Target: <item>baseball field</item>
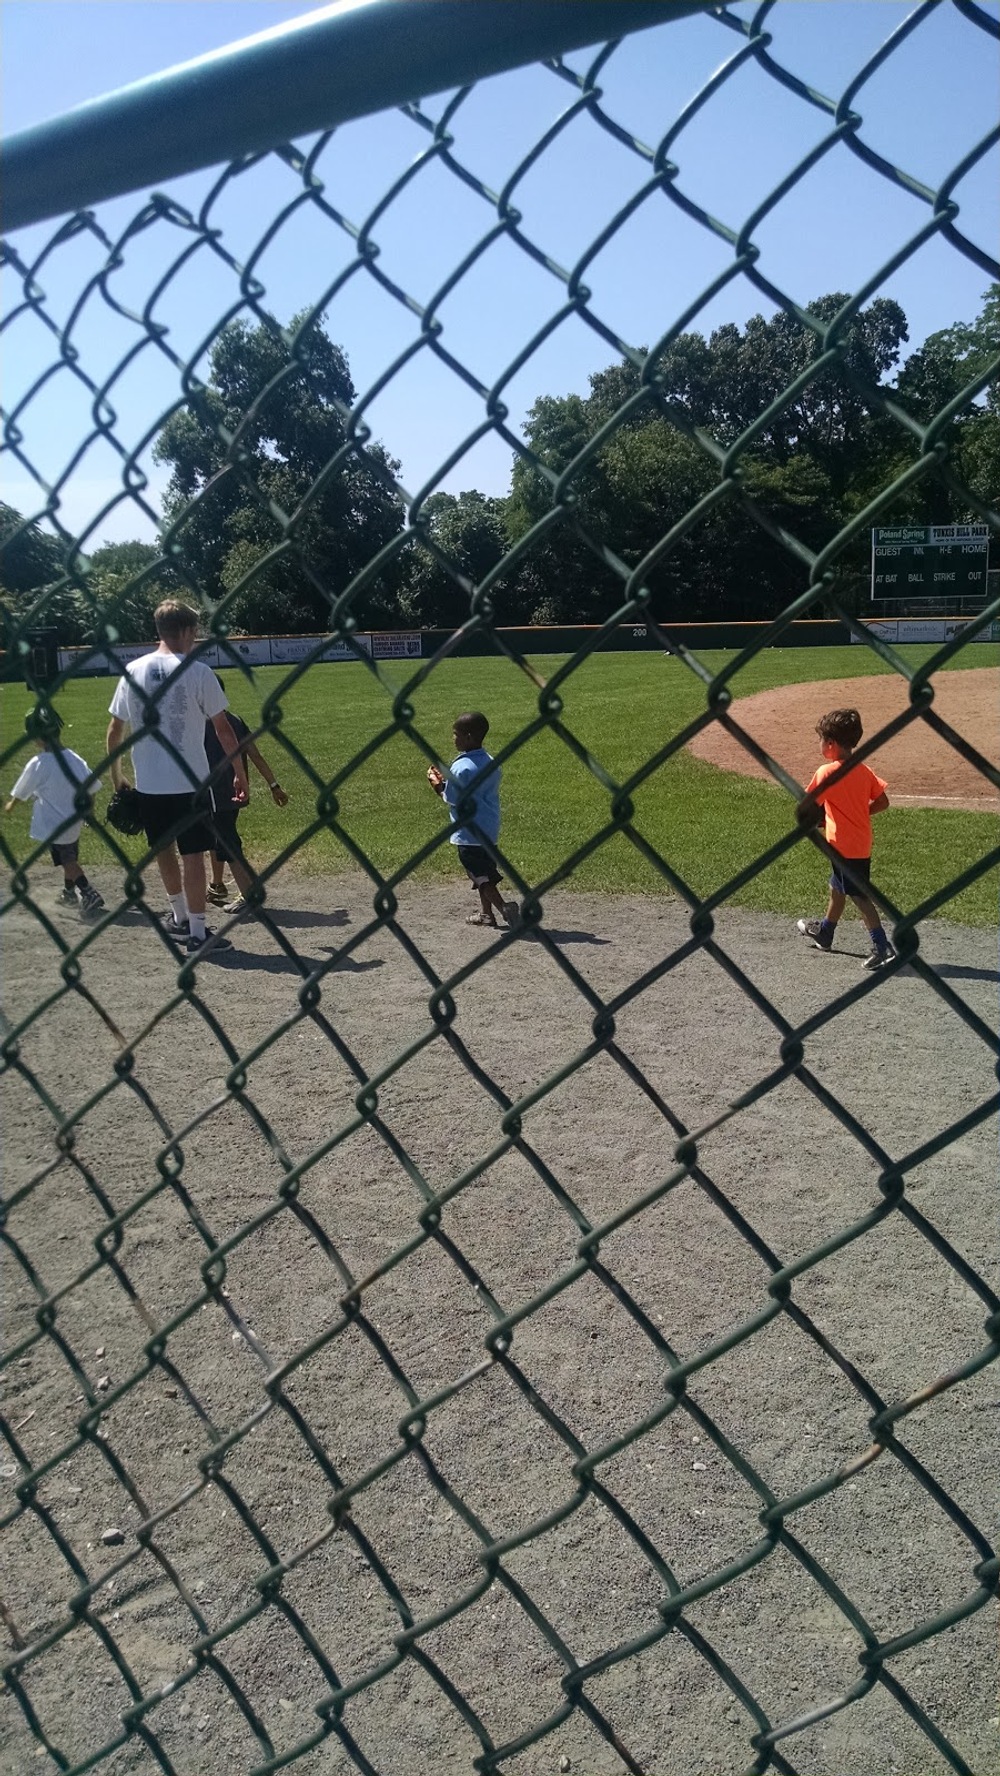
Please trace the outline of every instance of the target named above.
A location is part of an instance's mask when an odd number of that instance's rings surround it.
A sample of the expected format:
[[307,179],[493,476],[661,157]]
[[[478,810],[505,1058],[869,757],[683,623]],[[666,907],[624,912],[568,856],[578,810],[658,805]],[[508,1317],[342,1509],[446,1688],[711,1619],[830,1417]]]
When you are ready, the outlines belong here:
[[[273,720],[275,733],[258,742],[293,799],[285,810],[276,810],[258,778],[242,827],[247,853],[261,869],[286,853],[283,869],[315,875],[337,874],[355,865],[350,850],[315,812],[318,786],[335,784],[339,826],[380,872],[391,876],[443,830],[441,809],[424,782],[427,758],[393,714],[393,694],[408,683],[405,664],[387,662],[382,686],[361,665],[312,669],[297,680],[283,668],[258,669],[251,683],[234,670],[224,675],[232,706],[253,727]],[[527,884],[543,885],[608,824],[611,794],[579,754],[588,753],[612,784],[623,785],[706,709],[705,685],[687,666],[656,654],[611,654],[590,658],[559,685],[562,727],[576,744],[576,752],[550,723],[531,735],[504,767],[502,849]],[[778,784],[747,774],[754,761],[714,725],[693,744],[668,757],[633,793],[636,829],[701,897],[716,892],[790,830],[795,802]],[[998,794],[919,721],[871,761],[888,780],[891,809],[876,831],[876,881],[892,902],[909,913],[995,848]],[[906,684],[866,648],[770,649],[739,672],[730,713],[738,722],[748,710],[751,735],[762,698],[782,719],[776,761],[803,786],[820,760],[814,722],[825,709],[853,696],[871,733],[906,705]],[[495,755],[538,720],[540,687],[503,659],[442,661],[412,696],[414,728],[445,763],[452,757],[451,722],[463,709],[482,708],[490,718],[489,748]],[[1000,755],[1000,646],[968,647],[936,681],[936,711],[944,703],[959,732],[995,761]],[[735,903],[793,915],[812,908],[822,890],[823,862],[802,843],[736,890]],[[612,835],[573,869],[573,885],[587,891],[657,893],[669,886],[655,864],[625,837]],[[59,697],[68,743],[92,763],[102,759],[111,683],[101,678],[69,683]],[[948,917],[985,927],[996,922],[998,877],[995,868],[947,902]],[[5,745],[15,744],[30,697],[12,686],[3,694]],[[455,866],[445,843],[420,862],[417,880],[454,877]],[[14,813],[6,830],[16,851],[26,853],[27,813]],[[561,658],[541,655],[529,663],[547,681],[560,675]],[[733,656],[705,651],[698,658],[709,673],[721,672]],[[911,669],[931,658],[931,648],[907,647],[900,654]],[[101,848],[85,836],[83,858],[97,861]],[[705,762],[724,744],[723,766]]]
[[[292,1768],[302,1776],[428,1776],[476,1770],[514,1776],[724,1776],[769,1768],[812,1776],[985,1776],[996,1765],[997,1305],[997,819],[988,784],[948,750],[935,770],[924,723],[898,734],[874,841],[876,886],[904,914],[935,900],[912,959],[868,976],[861,924],[847,916],[832,955],[809,949],[793,922],[823,904],[825,862],[806,839],[751,867],[793,830],[794,797],[708,733],[669,755],[631,793],[633,819],[600,844],[616,791],[699,716],[705,686],[676,660],[620,654],[590,660],[559,687],[563,707],[504,762],[502,845],[516,887],[540,892],[540,916],[513,933],[469,929],[464,887],[406,715],[360,665],[316,668],[285,691],[280,668],[226,686],[292,800],[280,811],[258,789],[243,820],[244,844],[267,880],[266,918],[232,921],[233,949],[184,970],[93,833],[81,855],[109,910],[94,926],[54,906],[55,872],[41,859],[4,905],[5,1307],[0,1502],[1,1631],[15,1666],[0,1703],[0,1768],[199,1775]],[[896,713],[897,684],[864,649],[768,651],[740,674],[731,715],[799,786],[819,762],[814,720],[851,686],[869,732]],[[413,728],[445,763],[455,714],[482,707],[498,752],[538,717],[540,687],[504,661],[450,660],[412,692]],[[979,646],[935,678],[935,710],[995,761],[999,649]],[[100,759],[111,682],[72,683],[58,698],[69,746]],[[727,891],[698,930],[656,857],[698,897]],[[4,691],[4,746],[14,746],[28,696]],[[3,827],[14,860],[28,855],[25,814]],[[334,822],[317,817],[317,781],[334,787]],[[351,848],[397,886],[381,899]]]

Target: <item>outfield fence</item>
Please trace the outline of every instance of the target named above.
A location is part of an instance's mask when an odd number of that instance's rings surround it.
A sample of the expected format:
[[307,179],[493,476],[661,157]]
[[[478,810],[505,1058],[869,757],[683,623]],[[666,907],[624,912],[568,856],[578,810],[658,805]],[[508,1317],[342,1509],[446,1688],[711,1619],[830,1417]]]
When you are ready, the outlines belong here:
[[[900,266],[933,245],[1000,275],[963,229],[959,184],[998,141],[976,139],[936,190],[884,158],[873,142],[866,88],[936,12],[919,5],[839,94],[818,92],[781,61],[775,45],[782,4],[748,12],[664,4],[451,5],[410,0],[333,15],[57,120],[4,148],[8,226],[51,233],[10,236],[3,247],[8,348],[47,335],[46,362],[4,418],[3,452],[38,493],[14,546],[37,520],[60,540],[64,576],[6,610],[10,676],[30,675],[31,639],[68,593],[90,605],[101,649],[122,664],[114,613],[96,603],[85,559],[119,505],[160,521],[140,460],[168,417],[184,414],[222,449],[222,463],[161,530],[162,561],[205,614],[198,656],[254,677],[226,618],[245,584],[289,556],[310,586],[309,513],[332,484],[359,467],[403,506],[407,520],[349,580],[322,585],[330,623],[264,696],[258,739],[308,778],[316,799],[290,844],[260,870],[253,897],[262,926],[301,979],[293,1014],[253,1047],[205,1002],[204,963],[187,963],[143,1030],[118,1032],[94,947],[123,910],[141,913],[162,952],[152,866],[85,809],[90,835],[121,888],[98,924],[69,931],[34,892],[47,845],[0,840],[9,874],[2,912],[31,918],[36,939],[58,958],[59,986],[7,1020],[1,1049],[6,1077],[30,1102],[43,1149],[5,1197],[2,1236],[10,1302],[0,1366],[16,1398],[0,1415],[0,1547],[37,1550],[38,1592],[1,1603],[7,1747],[35,1746],[58,1770],[206,1770],[184,1695],[210,1672],[256,1747],[255,1770],[374,1770],[358,1721],[407,1672],[430,1684],[483,1772],[548,1767],[520,1762],[577,1716],[599,1737],[609,1769],[648,1770],[650,1753],[601,1704],[601,1679],[681,1639],[695,1666],[709,1668],[739,1720],[745,1769],[819,1769],[808,1736],[846,1711],[863,1723],[873,1692],[926,1747],[927,1768],[972,1769],[898,1665],[918,1645],[931,1666],[949,1629],[961,1635],[998,1593],[998,1557],[985,1532],[907,1439],[912,1414],[934,1415],[1000,1355],[1000,1302],[991,1284],[907,1190],[913,1172],[997,1114],[995,1090],[911,1151],[890,1151],[810,1066],[808,1044],[906,969],[995,1065],[997,1034],[920,954],[924,923],[1000,862],[991,841],[930,900],[902,911],[875,887],[897,957],[796,1025],[719,943],[717,920],[739,889],[799,845],[826,849],[810,817],[795,818],[803,788],[741,728],[731,709],[745,667],[809,616],[826,616],[908,684],[906,712],[862,743],[861,758],[909,727],[938,735],[997,789],[1000,766],[935,712],[935,678],[1000,619],[1000,598],[951,633],[917,669],[839,602],[838,565],[853,541],[919,486],[939,484],[995,532],[1000,516],[960,481],[953,422],[983,397],[996,362],[924,424],[847,361],[851,320]],[[523,921],[450,976],[412,944],[399,909],[409,878],[447,833],[385,873],[360,851],[340,815],[342,790],[373,752],[403,742],[419,770],[438,760],[412,702],[442,663],[462,648],[490,651],[537,688],[537,715],[497,756],[502,767],[542,733],[561,740],[606,795],[605,823],[545,881],[525,880],[500,846],[490,846],[520,899]],[[795,1080],[873,1166],[870,1209],[792,1261],[772,1248],[707,1169],[700,1150],[711,1128],[687,1128],[616,1040],[616,1018],[695,952],[709,958],[774,1030],[757,1082],[726,1111],[732,1129]],[[930,1249],[981,1306],[981,1338],[950,1368],[928,1347],[921,1385],[897,1394],[873,1383],[796,1297],[800,1279],[886,1224]],[[835,1367],[866,1412],[871,1441],[794,1493],[779,1494],[747,1455],[740,1427],[714,1420],[699,1385],[733,1351],[758,1349],[778,1319]],[[741,744],[787,796],[787,832],[711,896],[699,895],[643,835],[632,798],[698,733],[716,722]],[[741,465],[768,419],[825,377],[886,421],[898,446],[880,495],[812,547],[745,485]],[[656,1326],[601,1248],[685,1180],[713,1200],[767,1275],[754,1312],[685,1357],[683,1329]],[[771,282],[757,231],[827,156],[853,159],[919,206],[913,233],[830,320],[810,312],[804,291]],[[942,1610],[918,1599],[881,1635],[810,1541],[811,1513],[860,1475],[902,1471],[953,1535],[954,1600]],[[353,279],[369,280],[411,323],[413,337],[351,406],[315,388],[340,438],[306,495],[286,510],[243,449],[262,403],[312,380],[312,334]],[[740,506],[796,563],[802,590],[719,671],[650,614],[649,574],[728,504]],[[741,278],[813,340],[809,366],[735,442],[721,443],[660,386],[658,359],[714,296]],[[599,1054],[621,1070],[671,1130],[676,1163],[655,1188],[604,1219],[588,1216],[531,1145],[532,1110]],[[556,1299],[591,1286],[622,1309],[661,1367],[661,1404],[610,1442],[588,1448],[518,1353],[520,1333]],[[768,1704],[698,1623],[698,1605],[757,1566],[784,1560],[806,1575],[858,1657],[853,1683]],[[686,938],[610,999],[597,993],[547,930],[547,906],[586,854],[620,840],[635,848],[690,913]],[[675,1537],[657,1546],[613,1485],[613,1460],[680,1414],[758,1502],[738,1555],[681,1583]],[[592,1037],[518,1099],[477,1063],[456,1024],[454,994],[529,933],[589,1012]],[[622,783],[577,739],[564,707],[577,670],[638,628],[703,686],[703,712]],[[718,478],[691,508],[666,512],[656,548],[629,562],[579,514],[575,488],[600,449],[637,414],[654,411],[699,448]],[[729,87],[750,63],[822,126],[816,147],[780,175],[754,215],[718,220],[690,193],[685,131],[704,116],[725,132]],[[508,420],[504,388],[554,327],[568,320],[591,329],[638,373],[637,389],[561,473],[532,454]],[[642,353],[605,321],[584,282],[596,253],[647,203],[678,207],[721,245],[725,269],[680,313],[664,289],[660,336]],[[440,1415],[466,1409],[469,1442],[487,1437],[483,1375],[499,1375],[560,1450],[569,1492],[505,1539],[428,1450]],[[592,1510],[616,1528],[657,1587],[656,1622],[580,1657],[566,1644],[558,1595],[524,1576],[555,1524]],[[493,571],[474,583],[434,537],[423,508],[438,483],[486,433],[503,440],[549,487],[549,508]],[[452,1208],[509,1151],[531,1166],[554,1220],[573,1228],[574,1256],[518,1299],[499,1299],[451,1229]],[[546,677],[524,636],[497,623],[494,586],[562,529],[620,581],[620,607]],[[426,1397],[368,1312],[369,1291],[431,1250],[456,1273],[484,1320],[478,1362]],[[522,228],[517,189],[571,124],[611,138],[635,165],[635,196],[609,213],[594,210],[591,246],[567,269]],[[317,1163],[362,1135],[410,1176],[412,1233],[359,1280],[298,1196]],[[380,1093],[417,1054],[442,1047],[492,1107],[493,1140],[441,1190],[431,1187],[380,1111]],[[559,1665],[561,1695],[505,1738],[430,1644],[443,1625],[471,1623],[483,1597],[498,1598]],[[452,347],[438,307],[498,239],[551,282],[552,316],[488,388]],[[367,411],[378,392],[418,353],[432,354],[478,401],[480,418],[415,494],[372,451]],[[323,997],[333,970],[375,932],[404,944],[428,986],[426,1030],[369,1077]],[[295,1400],[295,1379],[316,1356],[360,1336],[398,1408],[390,1453],[343,1473]],[[603,105],[602,82],[630,32],[649,26],[649,55],[667,56],[676,20],[699,11],[719,37],[719,69],[650,145]],[[372,887],[370,922],[322,966],[306,965],[268,904],[290,858],[319,833],[333,833]],[[475,1569],[434,1612],[421,1614],[365,1515],[377,1492],[412,1468],[476,1549]],[[303,1346],[292,1316],[280,1351],[256,1339],[227,1275],[263,1226],[326,1254],[331,1308],[327,1328]],[[332,644],[385,696],[382,733],[327,781],[283,725],[283,701]],[[313,1033],[355,1076],[355,1112],[309,1152],[290,1152],[255,1100],[254,1082],[292,1029]],[[331,1542],[352,1548],[395,1622],[381,1657],[347,1677],[289,1595],[295,1574]],[[481,210],[482,235],[460,263],[435,266],[437,295],[423,300],[379,265],[379,228],[396,200],[432,173]],[[185,1146],[231,1107],[252,1124],[281,1179],[267,1208],[223,1233],[202,1216],[185,1170]],[[387,663],[369,643],[374,593],[399,556],[425,550],[467,600],[467,616],[428,656]],[[553,119],[496,193],[463,155],[463,127],[484,78],[534,61],[553,92]],[[192,1408],[206,1440],[170,1501],[152,1509],[108,1425],[153,1379]],[[231,1472],[242,1445],[269,1415],[284,1420],[303,1491],[325,1502],[325,1526],[280,1548]],[[171,1554],[172,1534],[213,1499],[245,1530],[256,1571],[246,1607],[214,1623]],[[350,210],[350,177],[319,166],[338,125],[391,104],[413,136],[416,158],[367,215]],[[217,1044],[224,1089],[190,1124],[166,1114],[143,1070],[144,1048],[165,1020],[197,1018]],[[280,536],[220,598],[209,598],[187,561],[188,532],[223,509],[233,487],[252,498]],[[264,253],[304,209],[350,249],[333,280],[317,267],[313,306],[287,331],[272,318]],[[169,1202],[191,1237],[187,1300],[166,1320],[149,1309],[123,1255],[133,1218],[152,1201]],[[222,423],[204,380],[205,353],[236,318],[266,327],[281,360],[246,397],[240,424]],[[152,1175],[111,1188],[78,1157],[78,1132],[109,1109],[154,1115],[163,1138]],[[235,1637],[260,1620],[308,1671],[313,1726],[287,1744],[265,1666],[238,1678],[227,1658]],[[218,1312],[249,1349],[255,1380],[236,1411],[202,1395],[182,1352],[200,1312]],[[73,1334],[77,1296],[98,1282],[142,1325],[141,1359],[111,1386]],[[97,1464],[138,1525],[95,1551],[66,1530],[57,1487],[82,1453]],[[116,1034],[111,1062],[94,1046],[89,1092],[76,1097],[32,1059],[35,1036],[80,1005]],[[191,354],[176,352],[156,301],[193,259],[227,275],[231,297]],[[35,463],[26,440],[32,409],[54,381],[85,395],[93,422],[55,469]],[[152,1680],[116,1610],[139,1576],[171,1597],[170,1673]],[[117,457],[121,484],[85,527],[65,526],[62,493],[76,462],[96,443]],[[52,1184],[83,1192],[93,1213],[88,1240],[46,1251],[21,1231]],[[145,354],[173,379],[173,399],[135,436],[120,433],[116,389]],[[103,1737],[57,1724],[51,1674],[65,1690],[114,1680],[128,1696]],[[287,181],[248,252],[229,248],[225,219],[232,186],[268,173]],[[226,160],[197,211],[159,188],[112,228],[94,204]],[[86,1405],[72,1415],[16,1404],[26,1365],[43,1356],[69,1377]],[[996,12],[959,0],[953,10],[979,55],[996,55]],[[110,367],[99,351],[101,313],[130,328],[134,344]],[[86,264],[69,313],[46,295],[58,265]],[[78,659],[38,689],[38,724],[73,684]],[[22,732],[4,735],[2,765],[11,779],[31,745]],[[372,1394],[340,1402],[356,1419],[379,1410]],[[419,1764],[403,1744],[391,1774]],[[430,1536],[426,1518],[412,1515],[409,1536]]]
[[[235,657],[248,666],[286,665],[307,658],[313,663],[355,663],[358,648],[376,659],[395,660],[433,658],[453,637],[449,629],[400,632],[353,632],[352,644],[318,636],[233,636],[228,647],[208,643],[200,655],[214,669]],[[636,621],[601,636],[602,651],[662,649],[664,634],[671,647],[735,650],[752,644],[765,625],[737,623],[662,625],[652,629]],[[552,626],[489,629],[463,636],[452,653],[486,655],[494,652],[493,634],[522,654],[572,654],[585,647],[597,631],[598,625]],[[52,673],[24,662],[26,682],[44,686],[57,672],[68,677],[119,675],[123,662],[148,652],[148,644],[126,644],[109,651],[92,648],[58,648]],[[863,619],[863,626],[888,640],[916,644],[939,643],[961,635],[970,618],[923,617]],[[779,645],[825,647],[863,641],[863,635],[832,621],[807,620],[791,625],[778,639]],[[1000,641],[1000,624],[994,622],[984,629],[978,627],[970,640],[989,644]],[[316,650],[325,639],[327,646],[321,655]]]

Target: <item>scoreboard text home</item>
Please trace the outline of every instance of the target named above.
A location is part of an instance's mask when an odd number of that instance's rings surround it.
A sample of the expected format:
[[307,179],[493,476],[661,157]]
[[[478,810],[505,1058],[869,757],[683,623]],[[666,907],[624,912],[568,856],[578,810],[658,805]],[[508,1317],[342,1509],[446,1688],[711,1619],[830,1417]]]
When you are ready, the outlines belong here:
[[955,524],[941,526],[881,528],[872,530],[872,572],[871,593],[872,599],[957,598],[985,600],[987,586],[989,535],[987,525]]

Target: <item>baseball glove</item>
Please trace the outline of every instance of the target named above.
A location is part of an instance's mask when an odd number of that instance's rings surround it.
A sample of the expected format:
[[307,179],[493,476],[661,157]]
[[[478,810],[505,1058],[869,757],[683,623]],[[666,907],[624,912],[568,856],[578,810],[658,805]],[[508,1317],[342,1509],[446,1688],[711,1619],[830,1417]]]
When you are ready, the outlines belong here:
[[131,785],[123,784],[113,793],[106,812],[106,821],[119,832],[129,836],[135,836],[143,832],[144,826],[142,815],[142,800],[139,794]]

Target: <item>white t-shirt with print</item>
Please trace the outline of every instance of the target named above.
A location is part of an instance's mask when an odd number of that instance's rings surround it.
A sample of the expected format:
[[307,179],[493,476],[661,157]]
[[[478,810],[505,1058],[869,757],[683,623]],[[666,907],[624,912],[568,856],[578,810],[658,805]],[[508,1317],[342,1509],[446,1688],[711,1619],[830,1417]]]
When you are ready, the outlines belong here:
[[[191,793],[209,773],[204,741],[205,722],[228,708],[227,697],[211,669],[201,661],[158,650],[129,663],[116,688],[109,713],[128,723],[136,737],[132,750],[136,788],[143,793],[155,795]],[[169,680],[169,688],[160,695],[156,704],[160,719],[158,728],[145,732],[147,706],[141,693],[151,696]],[[169,748],[173,747],[189,768],[189,776]]]
[[100,780],[91,778],[91,769],[82,757],[70,749],[61,747],[58,759],[52,751],[41,752],[29,760],[11,791],[12,798],[21,801],[33,800],[30,837],[47,842],[57,832],[56,844],[70,844],[80,836],[82,822],[78,815],[63,831],[57,831],[69,817],[76,814],[74,803],[78,784],[86,783],[90,795],[98,794],[103,787]]

